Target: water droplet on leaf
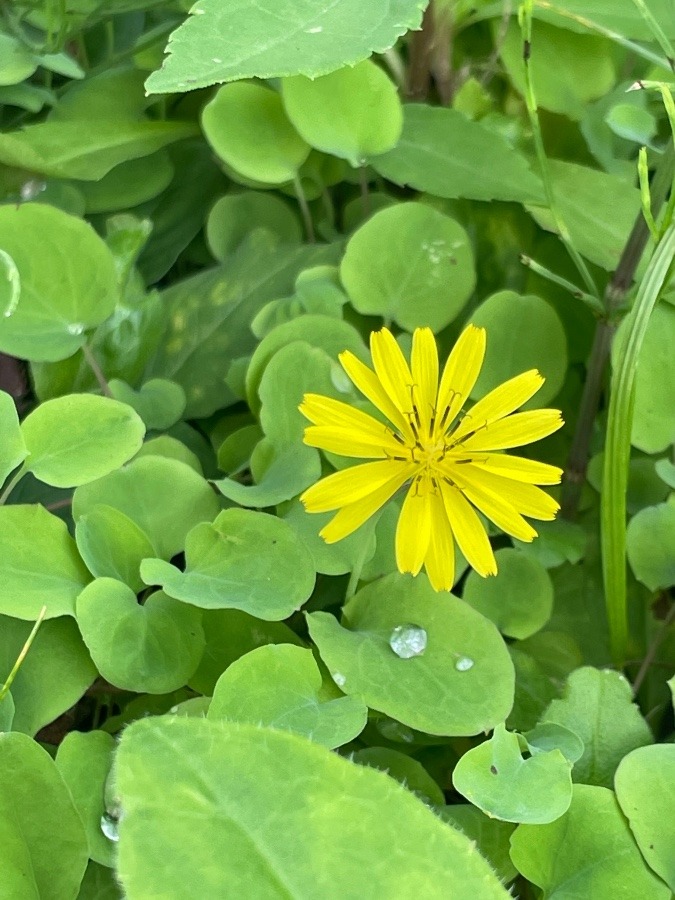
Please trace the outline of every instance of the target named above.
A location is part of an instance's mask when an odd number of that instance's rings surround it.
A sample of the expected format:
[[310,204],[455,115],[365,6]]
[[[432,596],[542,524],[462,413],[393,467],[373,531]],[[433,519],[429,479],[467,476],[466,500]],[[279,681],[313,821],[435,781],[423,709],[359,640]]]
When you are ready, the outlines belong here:
[[424,653],[427,645],[427,632],[422,628],[413,624],[408,624],[395,627],[389,639],[390,647],[399,658],[406,659],[418,656]]
[[458,659],[455,664],[456,670],[462,672],[470,670],[474,665],[474,660],[468,657],[463,656]]
[[116,842],[119,840],[118,827],[118,819],[112,816],[108,813],[104,813],[100,821],[100,828],[105,837],[111,841]]
[[67,330],[69,334],[74,335],[78,335],[83,333],[85,329],[84,324],[80,323],[72,323],[67,326]]
[[341,688],[346,684],[346,676],[338,672],[334,672],[331,676],[336,685]]

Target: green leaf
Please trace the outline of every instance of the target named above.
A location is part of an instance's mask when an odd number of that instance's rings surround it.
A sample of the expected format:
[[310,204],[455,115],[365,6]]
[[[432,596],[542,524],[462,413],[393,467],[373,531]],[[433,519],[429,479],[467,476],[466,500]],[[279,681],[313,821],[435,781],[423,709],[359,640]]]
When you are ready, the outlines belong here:
[[9,315],[0,317],[0,351],[31,360],[52,361],[64,359],[75,353],[86,341],[85,331],[104,321],[113,311],[117,295],[117,281],[112,254],[90,225],[51,206],[33,203],[19,205],[7,204],[0,207],[0,248],[11,257],[18,271],[21,285],[20,299]]
[[546,379],[542,387],[524,408],[543,407],[561,390],[567,371],[567,343],[563,325],[551,304],[535,295],[521,296],[512,291],[506,290],[492,295],[471,313],[470,320],[474,325],[484,327],[488,335],[485,359],[471,396],[474,401],[507,380],[532,368],[537,369]]
[[265,253],[265,264],[261,265],[260,249],[248,244],[228,259],[227,267],[204,271],[186,280],[177,282],[163,293],[162,300],[166,318],[166,330],[158,344],[158,349],[150,364],[146,377],[155,376],[172,379],[184,387],[188,401],[185,418],[204,417],[225,406],[231,405],[239,399],[226,385],[227,376],[236,361],[250,355],[257,343],[250,329],[250,323],[255,314],[268,302],[291,291],[298,273],[306,267],[333,261],[338,249],[327,247],[280,247]]
[[4,86],[18,84],[31,76],[38,66],[37,58],[17,38],[0,32],[0,85]]
[[[610,41],[598,35],[581,35],[537,21],[533,27],[530,66],[538,107],[578,120],[582,118],[588,103],[610,92],[616,78]],[[512,19],[505,33],[498,36],[500,54],[511,84],[520,94],[525,94],[525,72],[523,58],[522,35],[518,22]],[[495,32],[499,33],[499,23],[495,21]],[[588,5],[583,15],[588,16]]]
[[378,173],[394,183],[445,198],[462,198],[485,201],[496,200],[523,202],[543,202],[543,188],[539,179],[531,171],[525,158],[511,147],[501,135],[449,108],[429,106],[415,103],[404,106],[404,122],[402,135],[396,147],[387,153],[369,160],[370,164]]
[[162,149],[151,154],[122,162],[97,181],[80,181],[78,187],[84,197],[87,214],[108,213],[135,207],[156,197],[164,191],[171,182],[174,175],[174,169],[167,149]]
[[43,402],[25,418],[21,426],[28,453],[25,468],[41,481],[56,487],[74,487],[92,482],[116,470],[135,455],[143,443],[145,427],[140,417],[128,405],[106,397],[89,394],[74,394]]
[[102,731],[87,732],[71,731],[60,744],[56,756],[56,766],[68,788],[86,831],[89,858],[109,868],[114,865],[115,845],[101,832],[101,820],[106,811],[104,796],[105,783],[112,765],[116,742],[112,736]]
[[584,744],[579,736],[563,726],[550,722],[544,722],[538,724],[532,729],[522,735],[532,753],[539,751],[550,751],[557,748],[571,765],[583,756]]
[[506,731],[504,725],[498,725],[491,738],[464,754],[453,771],[453,787],[474,805],[490,816],[505,821],[535,824],[544,824],[556,821],[569,807],[572,796],[572,783],[569,764],[559,749],[534,753],[527,759],[522,758],[518,735]]
[[675,746],[671,744],[661,744],[636,749],[627,755],[620,763],[615,776],[615,789],[618,802],[629,823],[635,839],[646,861],[653,870],[675,891],[675,857],[672,852],[675,845]]
[[211,209],[206,224],[206,238],[210,251],[217,260],[224,261],[241,245],[254,229],[263,229],[272,234],[279,244],[283,243],[296,245],[302,242],[302,234],[298,218],[294,213],[288,203],[274,194],[249,190],[219,198]]
[[[13,724],[15,713],[15,705],[11,691],[8,689],[0,699],[0,733],[5,732],[9,732],[13,730]],[[0,682],[0,687],[5,687]]]
[[628,558],[633,572],[638,580],[645,584],[653,591],[675,585],[675,503],[669,502],[641,510],[629,521],[626,538]]
[[5,896],[38,900],[62,900],[76,895],[87,864],[87,842],[83,827],[69,792],[49,754],[26,735],[15,733],[0,733],[0,770],[5,774],[0,800],[0,863],[2,867],[2,889]]
[[280,622],[266,622],[239,610],[231,609],[204,610],[202,624],[206,638],[206,646],[202,659],[196,672],[190,679],[189,684],[192,689],[206,695],[212,695],[218,678],[233,662],[256,648],[270,644],[291,644],[301,646],[302,642],[288,626]]
[[[301,4],[293,0],[235,0],[225,7],[217,0],[202,0],[191,9],[191,15],[170,37],[167,56],[160,70],[151,74],[146,83],[148,93],[163,93],[191,90],[221,82],[254,77],[267,78],[300,74],[313,78],[347,65],[354,65],[375,52],[381,52],[393,46],[401,35],[420,26],[425,0],[392,0],[383,8],[353,0],[302,0]],[[232,21],[237,21],[237,30],[232,29]]]
[[[553,11],[535,6],[535,15],[560,27],[583,32],[590,27],[586,23],[590,21],[626,37],[653,41],[653,35],[648,23],[643,16],[639,5],[632,0],[565,0],[564,7],[558,7]],[[670,37],[675,37],[675,27],[672,22],[672,9],[669,5],[669,0],[648,0],[645,4],[659,23],[668,31]]]
[[[675,380],[675,362],[672,351],[675,340],[675,306],[666,302],[659,302],[650,316],[640,351],[635,380],[635,395],[631,436],[632,445],[647,453],[665,452],[675,441],[675,412],[673,408],[671,387]],[[625,318],[618,330],[613,345],[613,362],[617,361],[629,335],[630,320]]]
[[140,606],[134,592],[124,584],[111,578],[98,578],[85,588],[77,599],[77,621],[93,660],[103,678],[119,688],[140,693],[164,694],[182,687],[195,671],[202,655],[205,643],[198,610],[177,601],[160,591],[153,593]]
[[270,644],[253,650],[232,663],[219,679],[215,687],[207,718],[256,724],[297,733],[330,749],[340,746],[356,738],[367,724],[367,709],[363,703],[352,697],[341,696],[334,688],[328,692],[323,689],[321,674],[311,651],[287,644]]
[[203,467],[197,454],[190,449],[180,440],[167,434],[162,434],[145,442],[139,451],[136,458],[143,456],[159,456],[186,464],[198,474],[203,476]]
[[[319,612],[307,616],[310,634],[337,685],[347,694],[363,700],[366,705],[418,730],[437,735],[472,735],[491,728],[507,716],[513,701],[513,668],[505,646],[494,625],[453,595],[434,592],[425,575],[414,579],[394,573],[360,590],[344,607],[344,628],[329,613]],[[395,639],[394,629],[409,625],[426,632],[426,650],[410,658],[400,658],[389,643]]]
[[245,485],[231,478],[223,479],[213,482],[224,496],[242,506],[260,508],[272,506],[295,497],[303,490],[318,480],[321,474],[321,466],[318,452],[301,444],[276,448],[266,439],[255,448],[264,452],[266,464],[263,469],[262,475],[256,484]]
[[245,178],[266,184],[280,184],[294,179],[311,148],[297,132],[286,115],[280,95],[276,91],[257,83],[240,82],[222,86],[202,111],[202,126],[206,139],[219,157],[229,166]]
[[509,838],[515,829],[515,825],[490,818],[477,808],[468,804],[453,804],[436,811],[442,819],[465,834],[468,838],[476,842],[477,847],[482,856],[490,863],[504,884],[508,883],[516,877],[517,871],[510,858],[509,851]]
[[132,519],[113,507],[101,504],[93,506],[90,511],[78,519],[75,530],[75,537],[79,552],[90,571],[96,577],[110,577],[126,584],[137,594],[143,589],[143,582],[140,576],[140,565],[142,560],[154,555],[155,551],[148,537]]
[[74,600],[90,578],[64,522],[39,505],[14,505],[0,507],[0,581],[2,588],[0,599],[0,613],[22,619],[35,620],[43,606],[47,607],[46,619],[64,615],[74,615]]
[[648,145],[657,132],[657,123],[653,114],[647,109],[638,106],[633,103],[617,103],[610,108],[604,120],[613,132],[620,137],[641,145]]
[[585,744],[584,755],[574,764],[573,781],[606,786],[612,785],[615,771],[622,758],[633,749],[653,742],[651,731],[632,700],[631,687],[625,678],[616,671],[583,667],[570,674],[562,700],[552,701],[542,718],[542,722],[552,722],[565,726],[578,735]]
[[473,292],[475,285],[475,271],[473,253],[468,236],[459,223],[426,205],[415,203],[403,203],[378,211],[360,227],[350,239],[340,269],[340,276],[354,306],[361,314],[383,316],[387,321],[392,319],[408,331],[427,325],[437,332],[454,320]]
[[95,507],[101,505],[110,506],[127,516],[147,535],[158,556],[169,559],[184,549],[187,534],[197,523],[211,521],[219,511],[218,500],[207,482],[187,464],[171,459],[152,455],[139,457],[125,467],[95,482],[78,488],[73,497],[73,515],[76,522]]
[[[33,736],[43,727],[71,708],[83,695],[97,675],[76,624],[70,617],[62,617],[42,623],[26,657],[23,661],[12,684],[12,694],[16,708],[12,728]],[[31,630],[32,624],[18,619],[2,616],[0,620],[0,682],[8,675]]]
[[574,788],[571,806],[565,815],[549,825],[519,825],[511,839],[511,858],[522,875],[542,889],[547,900],[570,900],[574,897],[611,898],[615,900],[668,900],[670,891],[645,865],[612,791],[602,787],[576,784]]
[[[163,892],[181,900],[196,897],[236,896],[305,898],[316,897],[344,898],[362,896],[364,890],[378,897],[420,896],[420,884],[428,897],[479,897],[483,900],[507,900],[508,894],[468,839],[440,821],[425,805],[383,773],[351,763],[299,736],[249,725],[178,718],[138,721],[124,731],[117,761],[117,782],[125,814],[120,825],[119,872],[125,891],[134,897]],[[364,809],[379,811],[364,828]],[[214,859],[213,847],[221,848]]]
[[498,566],[498,575],[492,578],[483,578],[472,570],[467,577],[462,599],[495,624],[504,635],[520,639],[525,639],[540,630],[550,618],[553,607],[553,587],[549,576],[542,564],[515,549],[503,548],[495,553]]
[[354,168],[365,165],[367,157],[385,153],[395,146],[401,134],[403,122],[402,108],[396,88],[384,71],[371,60],[366,60],[352,67],[346,67],[313,80],[302,75],[284,79],[282,83],[283,103],[289,118],[301,136],[314,148],[347,160]]
[[15,403],[12,397],[4,391],[0,390],[0,486],[4,483],[7,477],[26,457],[27,451],[20,426]]
[[147,584],[158,584],[171,596],[204,609],[240,609],[262,619],[277,621],[286,618],[301,607],[311,594],[314,586],[315,574],[308,552],[287,523],[264,513],[234,508],[222,511],[211,524],[204,523],[193,528],[187,536],[185,551],[186,563],[184,572],[160,560],[148,559],[141,566],[141,576]]
[[125,382],[115,379],[110,380],[109,385],[113,397],[133,408],[143,421],[148,430],[166,430],[176,423],[181,417],[186,407],[186,398],[184,390],[181,386],[170,380],[157,378],[149,380],[141,386],[140,390],[136,391]]
[[[592,262],[608,271],[614,271],[640,208],[639,191],[619,177],[573,163],[549,159],[548,164],[557,209],[569,232],[571,244],[584,256]],[[542,228],[553,232],[557,230],[550,211],[538,205],[528,204],[527,210]]]

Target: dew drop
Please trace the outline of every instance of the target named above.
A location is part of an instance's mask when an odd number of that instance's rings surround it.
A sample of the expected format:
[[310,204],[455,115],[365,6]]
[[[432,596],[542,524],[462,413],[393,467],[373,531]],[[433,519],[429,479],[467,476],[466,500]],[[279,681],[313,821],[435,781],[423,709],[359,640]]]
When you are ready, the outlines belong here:
[[317,26],[306,29],[305,28],[305,33],[310,34],[317,34],[322,32],[323,30],[322,26]]
[[474,665],[474,660],[468,657],[463,656],[458,659],[455,664],[455,670],[462,672],[470,670]]
[[338,672],[334,672],[331,676],[336,685],[341,688],[346,684],[346,676]]
[[22,184],[20,191],[20,196],[23,201],[28,201],[33,199],[40,193],[46,189],[46,182],[36,179],[30,179]]
[[214,64],[220,64],[222,63],[222,59],[217,57],[215,57],[211,59]]
[[413,624],[406,624],[395,627],[390,637],[389,642],[390,647],[399,658],[406,659],[422,655],[426,649],[427,643],[427,632],[422,628]]
[[118,842],[119,838],[118,829],[118,819],[106,812],[101,818],[100,823],[100,827],[102,832],[107,839],[113,842]]
[[84,332],[85,328],[84,324],[80,323],[72,323],[67,326],[67,330],[69,334],[74,335],[79,335]]

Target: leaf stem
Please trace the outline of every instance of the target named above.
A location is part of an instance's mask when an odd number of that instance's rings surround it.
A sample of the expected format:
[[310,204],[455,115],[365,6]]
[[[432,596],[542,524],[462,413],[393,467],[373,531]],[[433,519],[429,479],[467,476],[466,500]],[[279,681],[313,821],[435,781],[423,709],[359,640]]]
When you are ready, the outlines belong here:
[[656,654],[670,627],[675,620],[675,603],[673,603],[670,608],[666,616],[662,621],[659,629],[655,635],[643,659],[633,683],[633,695],[636,696],[650,668],[654,661]]
[[21,466],[15,473],[13,477],[10,479],[5,488],[0,495],[0,506],[4,505],[10,496],[15,487],[27,472],[25,466]]
[[371,539],[374,535],[375,529],[381,513],[381,511],[374,514],[369,521],[362,526],[361,536],[362,538],[361,549],[354,566],[351,572],[345,594],[345,603],[351,599],[356,593],[363,569],[366,563],[371,545]]
[[316,242],[315,232],[311,215],[300,177],[297,173],[293,181],[295,193],[301,212],[306,231],[308,242],[312,244]]
[[47,609],[46,605],[43,605],[31,631],[22,648],[4,684],[0,690],[0,703],[9,692],[12,683],[22,664],[29,650],[46,615]]
[[112,398],[113,396],[106,378],[88,343],[84,343],[81,349],[84,358],[92,371],[101,390],[104,396]]

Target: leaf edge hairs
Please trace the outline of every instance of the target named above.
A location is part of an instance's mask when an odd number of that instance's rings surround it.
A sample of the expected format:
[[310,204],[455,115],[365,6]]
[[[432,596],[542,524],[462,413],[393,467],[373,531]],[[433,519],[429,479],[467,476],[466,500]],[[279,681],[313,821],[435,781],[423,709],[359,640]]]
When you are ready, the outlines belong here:
[[424,567],[435,591],[450,591],[454,582],[454,548],[455,540],[471,567],[484,577],[497,574],[497,566],[488,535],[476,509],[511,537],[530,543],[538,534],[524,517],[545,521],[554,519],[560,505],[537,485],[559,484],[563,470],[555,466],[499,452],[534,442],[555,432],[564,424],[559,409],[539,409],[515,412],[543,386],[544,378],[536,369],[528,370],[493,389],[459,417],[480,373],[486,350],[486,329],[468,324],[453,347],[440,378],[437,345],[431,328],[416,328],[413,334],[410,366],[392,333],[386,327],[370,334],[372,370],[347,350],[339,355],[340,363],[353,384],[388,421],[382,422],[370,414],[333,398],[307,392],[298,408],[311,423],[304,431],[304,443],[334,454],[371,460],[330,474],[303,492],[300,498],[308,513],[337,512],[319,534],[328,543],[334,543],[354,532],[405,485],[409,484],[397,525],[395,545],[398,570],[416,575]]

